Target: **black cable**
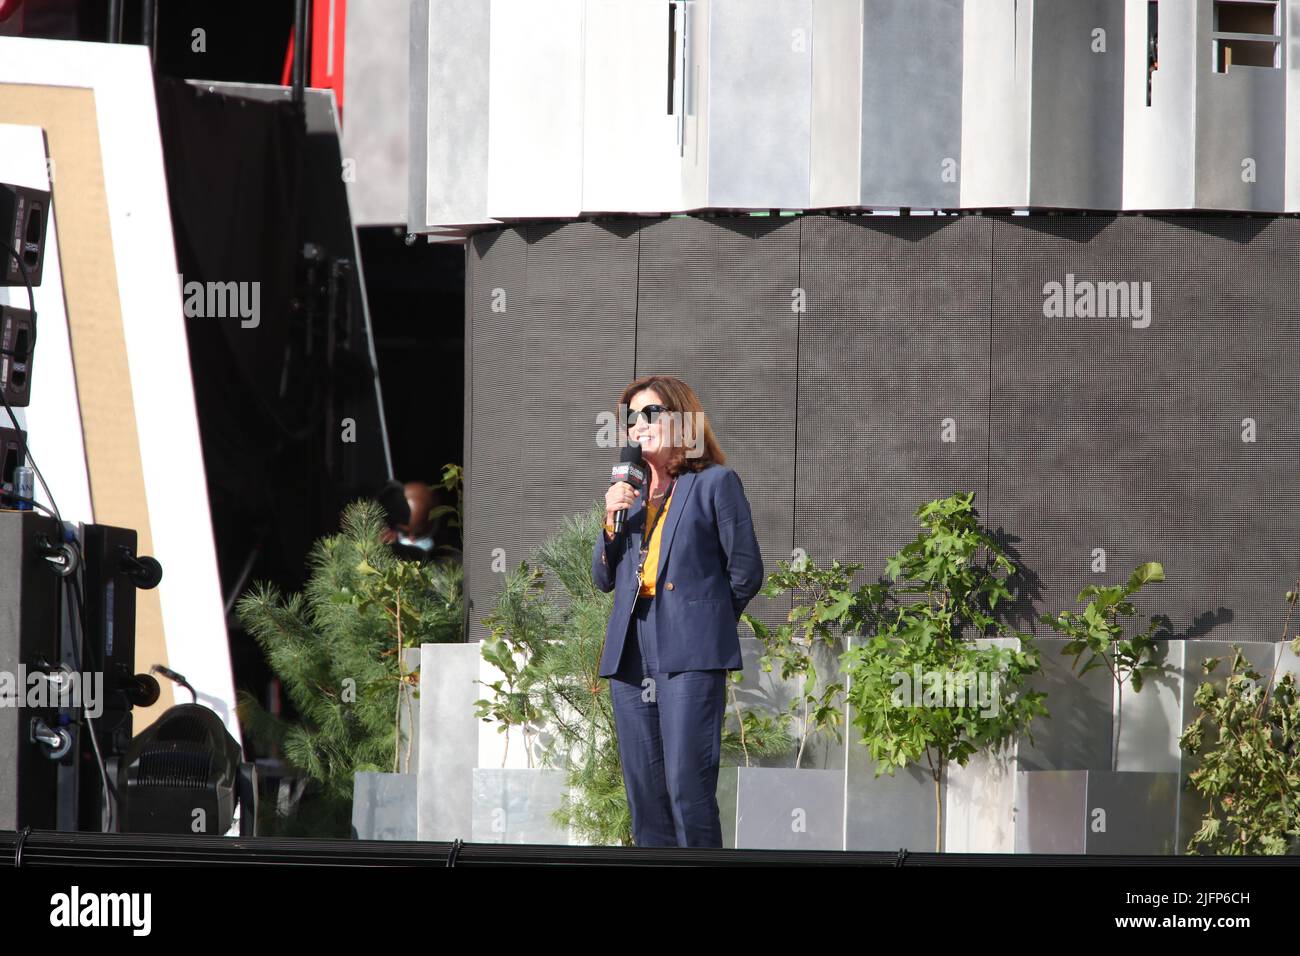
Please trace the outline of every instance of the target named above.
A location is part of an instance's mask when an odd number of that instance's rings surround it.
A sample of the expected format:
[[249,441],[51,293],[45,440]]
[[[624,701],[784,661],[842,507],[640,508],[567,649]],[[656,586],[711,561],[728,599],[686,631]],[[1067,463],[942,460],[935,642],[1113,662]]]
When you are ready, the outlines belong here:
[[142,21],[141,36],[142,44],[148,47],[150,56],[151,67],[155,67],[158,29],[157,19],[158,7],[157,0],[142,0]]
[[[79,616],[79,622],[82,629],[81,640],[77,646],[86,646],[92,649],[90,663],[100,671],[104,672],[104,663],[93,649],[93,645],[87,645],[86,640],[90,632],[88,623],[83,594],[78,576],[74,574],[64,581],[71,586]],[[74,539],[70,546],[76,555],[79,569],[85,569],[85,558],[79,543]]]
[[[29,504],[51,517],[56,517],[55,512],[51,509],[40,502],[34,499],[13,494],[6,496],[6,497],[18,502]],[[0,509],[0,511],[8,511],[23,510],[25,509]]]
[[31,454],[24,431],[19,424],[13,409],[3,394],[3,389],[0,389],[0,399],[19,437],[21,456],[23,461],[29,463],[33,471],[52,506],[54,515],[60,526],[59,533],[61,541],[64,537],[63,521],[56,502],[40,470]]
[[24,279],[29,301],[29,311],[32,317],[32,340],[29,353],[35,350],[37,332],[33,288],[25,263],[16,251],[6,243],[5,248],[15,260]]
[[35,314],[34,297],[29,274],[21,257],[12,247],[5,243],[5,248],[14,259],[22,273],[28,294],[30,310],[34,316]]
[[124,5],[123,0],[109,0],[108,42],[118,44],[122,43],[122,37],[124,13]]
[[32,831],[32,827],[28,825],[20,832],[16,843],[14,855],[14,864],[15,868],[22,868],[22,863],[24,844]]
[[[82,673],[81,650],[89,647],[86,642],[88,632],[84,602],[77,573],[62,582],[73,591],[75,603],[69,601],[69,612],[76,611],[76,617],[72,619],[74,634],[71,642],[74,658],[74,665],[78,673]],[[83,700],[83,716],[101,779],[105,810],[107,815],[107,832],[112,832],[115,816],[117,793],[109,778],[100,748],[94,720],[90,715]],[[74,540],[73,548],[77,555],[79,568],[85,568],[84,557],[79,546]]]

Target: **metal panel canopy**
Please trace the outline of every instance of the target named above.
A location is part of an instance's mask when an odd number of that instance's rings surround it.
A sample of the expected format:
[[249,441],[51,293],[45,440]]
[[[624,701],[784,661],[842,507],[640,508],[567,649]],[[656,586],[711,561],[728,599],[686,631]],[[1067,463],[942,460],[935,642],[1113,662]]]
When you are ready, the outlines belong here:
[[435,233],[443,226],[469,226],[496,222],[487,215],[489,62],[489,6],[484,3],[461,4],[453,0],[412,0],[410,31],[410,170],[408,212],[410,232]]
[[416,0],[412,36],[412,162],[428,169],[413,173],[410,230],[423,233],[501,221],[717,210],[824,209],[1051,209],[1093,211],[1198,210],[1281,214],[1300,211],[1300,76],[1288,57],[1300,26],[1300,0],[567,0],[545,5],[509,0],[466,6],[438,0]]
[[864,206],[885,207],[954,208],[960,204],[959,184],[962,140],[963,0],[918,0],[907,4],[890,0],[814,0],[812,139],[812,207],[817,208]]

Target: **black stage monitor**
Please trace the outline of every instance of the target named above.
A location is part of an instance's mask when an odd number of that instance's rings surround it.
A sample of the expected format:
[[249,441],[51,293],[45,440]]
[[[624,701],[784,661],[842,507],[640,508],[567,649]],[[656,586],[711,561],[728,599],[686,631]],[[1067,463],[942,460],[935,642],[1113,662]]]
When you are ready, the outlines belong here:
[[46,191],[0,183],[0,236],[22,261],[21,268],[13,255],[4,252],[4,260],[0,265],[0,286],[25,286],[24,267],[27,279],[34,286],[40,286],[51,193]]

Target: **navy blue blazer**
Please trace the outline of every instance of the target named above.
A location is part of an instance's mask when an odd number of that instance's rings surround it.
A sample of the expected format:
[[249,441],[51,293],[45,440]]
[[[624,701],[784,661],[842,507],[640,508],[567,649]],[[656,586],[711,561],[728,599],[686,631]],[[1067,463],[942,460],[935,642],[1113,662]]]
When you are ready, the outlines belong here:
[[[655,595],[659,668],[665,672],[718,669],[737,670],[742,668],[738,629],[739,616],[762,585],[764,570],[752,521],[751,511],[739,474],[725,465],[711,464],[700,471],[679,474],[661,532]],[[641,582],[636,571],[646,514],[643,497],[639,497],[628,510],[623,531],[609,542],[601,529],[591,559],[593,582],[601,591],[615,591],[613,610],[607,628],[598,676],[611,677],[618,667]]]

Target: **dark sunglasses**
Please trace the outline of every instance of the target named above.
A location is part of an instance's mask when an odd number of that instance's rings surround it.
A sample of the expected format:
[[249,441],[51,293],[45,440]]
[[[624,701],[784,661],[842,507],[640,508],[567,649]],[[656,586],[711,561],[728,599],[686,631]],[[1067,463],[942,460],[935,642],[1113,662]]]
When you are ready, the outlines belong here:
[[645,405],[641,410],[629,409],[627,417],[627,426],[630,428],[634,427],[639,417],[645,417],[648,423],[652,425],[656,423],[660,414],[671,410],[665,406],[656,404]]

